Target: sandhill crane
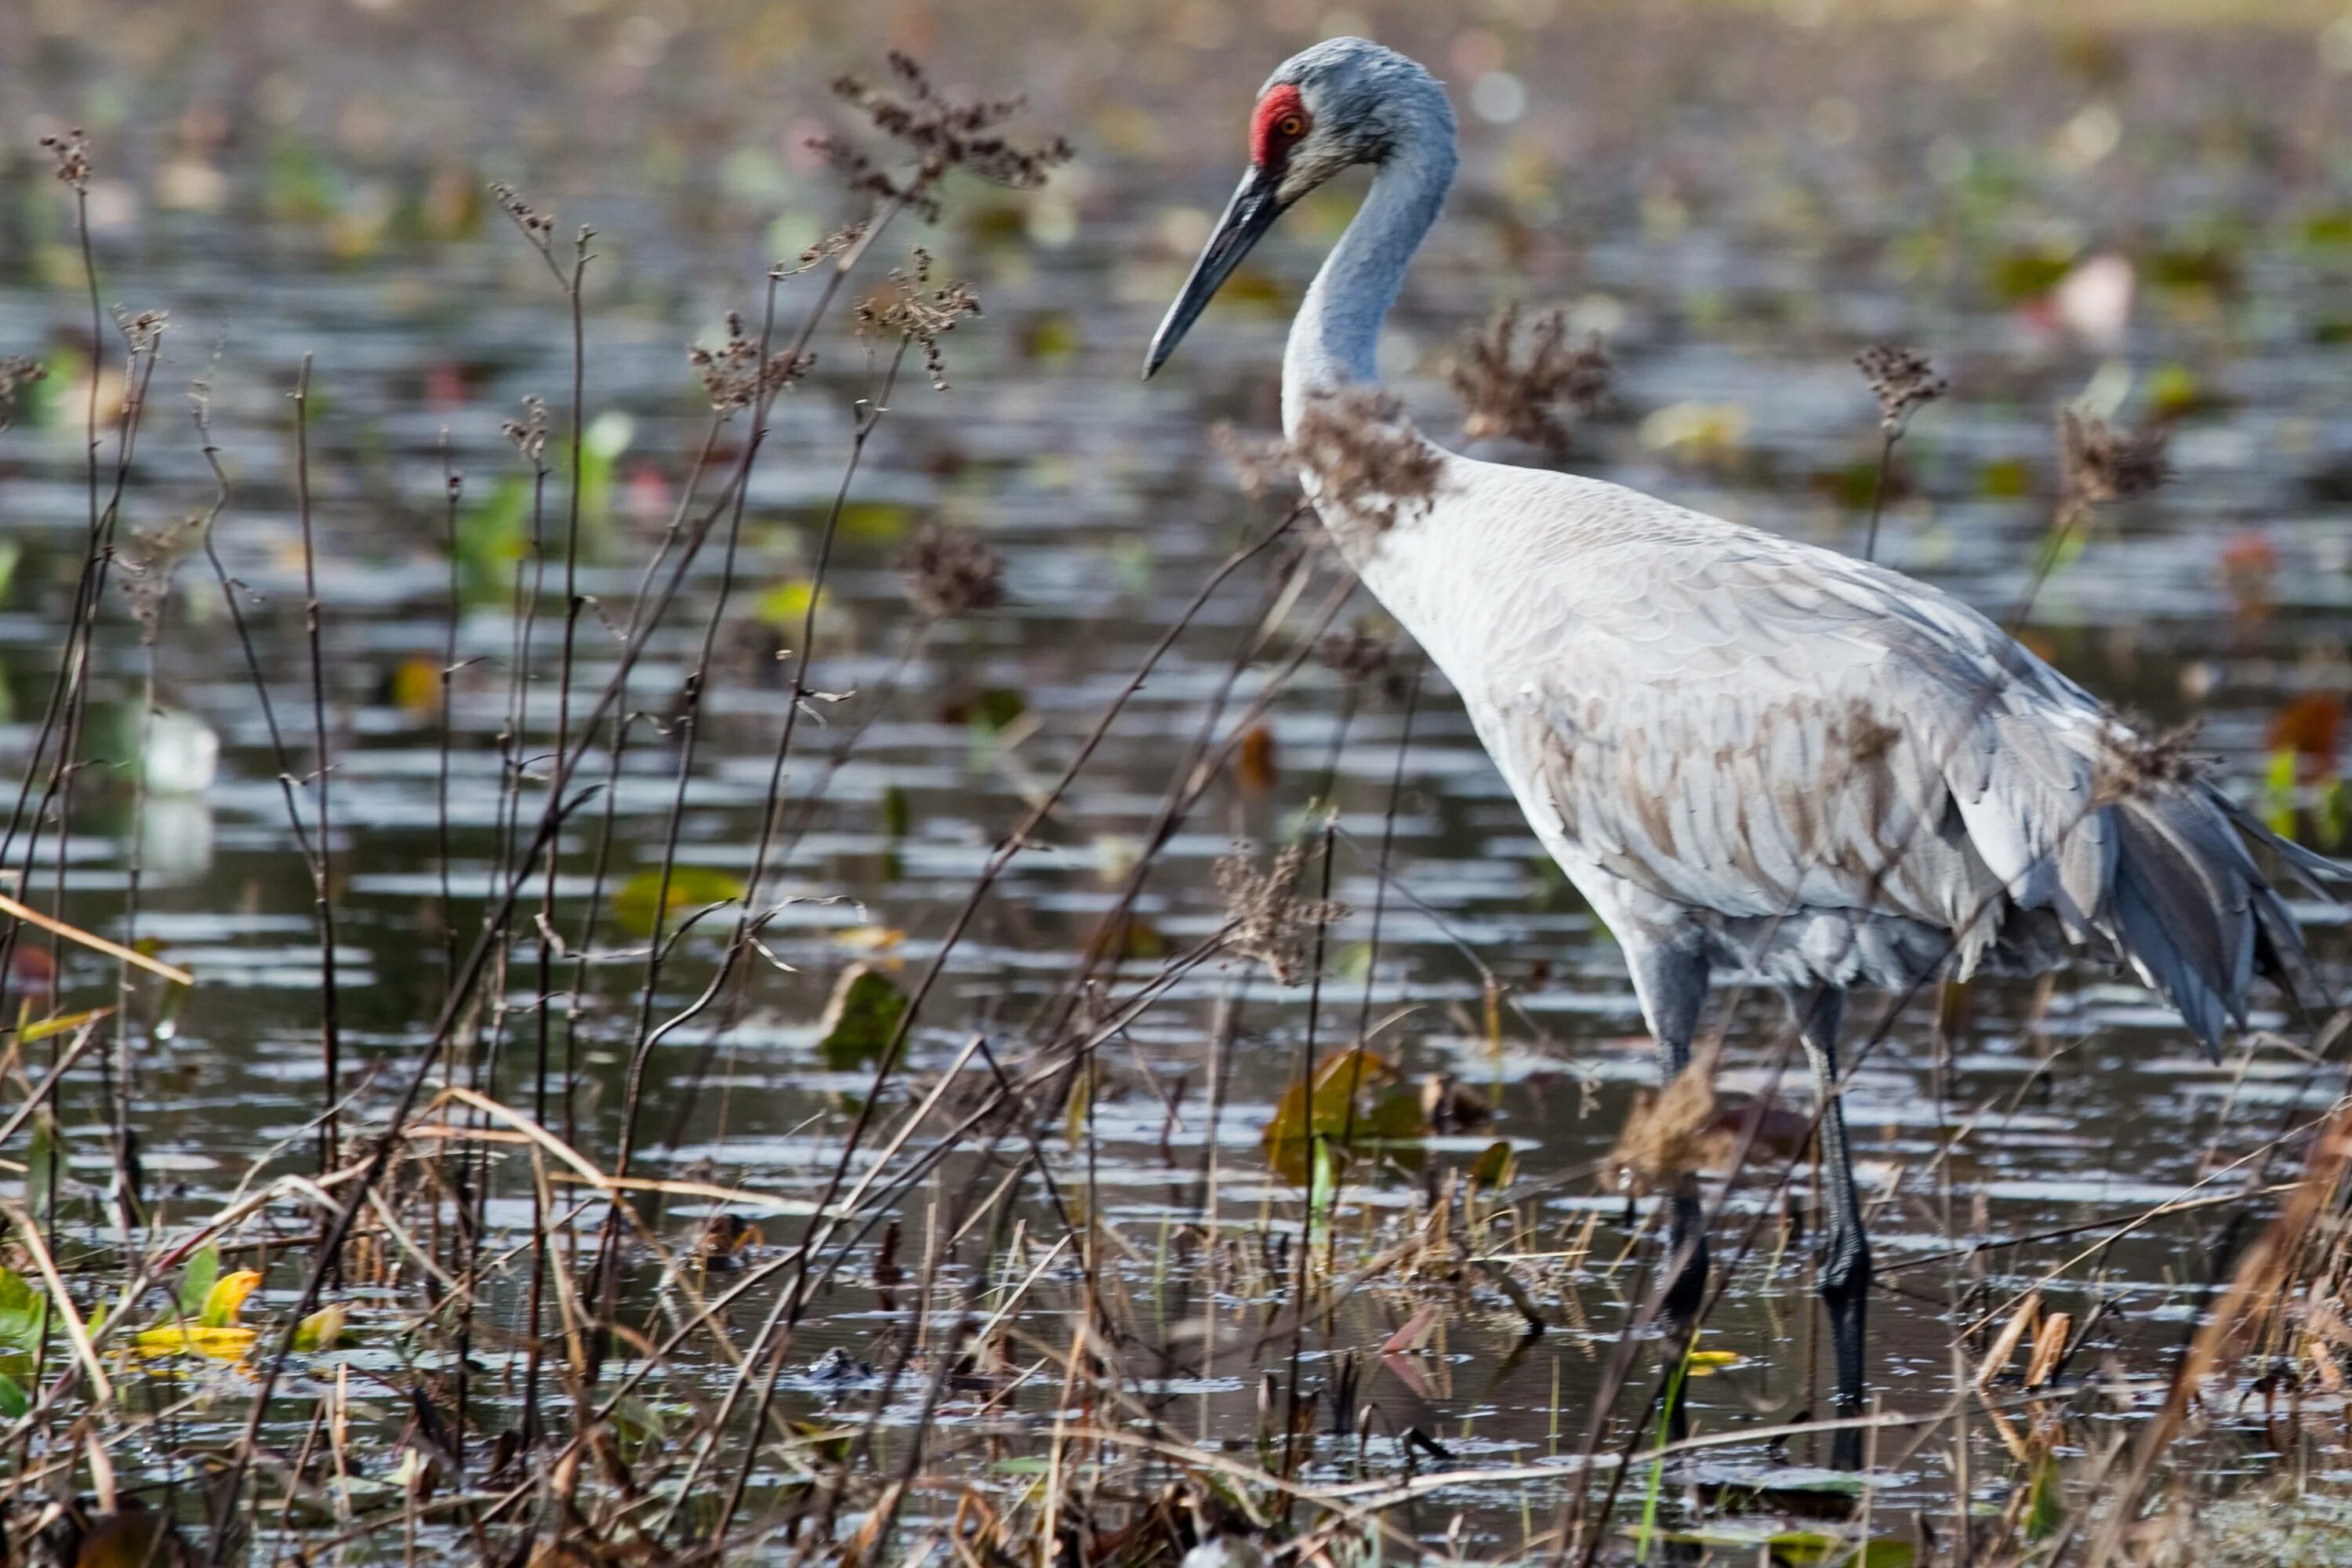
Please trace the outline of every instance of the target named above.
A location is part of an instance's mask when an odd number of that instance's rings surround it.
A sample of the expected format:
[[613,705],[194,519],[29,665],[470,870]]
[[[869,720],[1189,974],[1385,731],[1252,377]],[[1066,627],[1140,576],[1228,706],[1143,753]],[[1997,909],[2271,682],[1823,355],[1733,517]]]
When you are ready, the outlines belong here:
[[[1937,973],[2038,973],[2074,953],[2128,966],[2171,1004],[2210,1052],[2244,1013],[2257,974],[2294,994],[2315,984],[2294,918],[2249,852],[2258,844],[2307,880],[2337,868],[2273,837],[2167,746],[2141,735],[1971,607],[1899,574],[1586,478],[1473,460],[1429,444],[1370,389],[1379,331],[1456,169],[1455,124],[1442,86],[1417,62],[1361,38],[1335,38],[1296,55],[1265,83],[1250,123],[1248,170],[1149,351],[1147,378],[1162,365],[1237,263],[1290,205],[1349,164],[1375,169],[1361,207],[1305,294],[1283,365],[1283,418],[1305,489],[1359,577],[1444,669],[1544,847],[1619,940],[1666,1078],[1685,1068],[1712,973],[1738,973],[1781,989],[1790,1003],[1813,1079],[1825,1166],[1821,1286],[1833,1326],[1838,1415],[1858,1416],[1864,1394],[1864,1319],[1871,1270],[1838,1095],[1838,1032],[1845,991],[1865,985],[1906,994]],[[1706,1260],[1695,1182],[1674,1194],[1667,1313],[1685,1318],[1704,1291]],[[1338,417],[1377,426],[1350,442],[1318,426]],[[1834,1446],[1847,1468],[1860,1458],[1851,1422]]]

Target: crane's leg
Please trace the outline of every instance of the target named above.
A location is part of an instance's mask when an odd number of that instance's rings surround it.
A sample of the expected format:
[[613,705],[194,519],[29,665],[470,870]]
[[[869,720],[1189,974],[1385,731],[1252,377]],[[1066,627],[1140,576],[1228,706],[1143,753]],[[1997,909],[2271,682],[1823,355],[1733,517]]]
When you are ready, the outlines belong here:
[[[1842,1419],[1864,1414],[1864,1327],[1872,1264],[1853,1172],[1849,1142],[1838,1086],[1837,1043],[1843,997],[1841,990],[1822,986],[1789,993],[1810,1063],[1820,1119],[1823,1226],[1820,1290],[1828,1310],[1833,1343],[1836,1384],[1835,1415]],[[1859,1468],[1862,1454],[1861,1430],[1845,1428],[1833,1435],[1832,1463],[1841,1469]]]
[[[1708,966],[1704,953],[1695,942],[1628,945],[1630,971],[1657,1050],[1662,1093],[1690,1062],[1692,1040],[1707,994]],[[1697,1182],[1694,1173],[1677,1173],[1671,1194],[1669,1274],[1663,1307],[1672,1339],[1678,1343],[1686,1338],[1704,1300],[1708,1272],[1708,1255]]]

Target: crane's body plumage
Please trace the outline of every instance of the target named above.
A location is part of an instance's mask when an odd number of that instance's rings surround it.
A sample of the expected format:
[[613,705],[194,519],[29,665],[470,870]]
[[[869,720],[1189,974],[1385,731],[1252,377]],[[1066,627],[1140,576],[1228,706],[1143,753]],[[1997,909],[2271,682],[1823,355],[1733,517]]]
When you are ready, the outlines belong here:
[[1964,603],[1892,572],[1599,481],[1447,456],[1425,510],[1402,508],[1391,526],[1341,531],[1352,565],[1459,689],[1483,741],[1545,847],[1633,957],[1656,945],[1694,952],[1709,969],[1788,986],[1913,988],[1949,960],[1958,973],[2035,973],[2075,951],[2128,963],[2176,1005],[2209,1047],[2243,1014],[2255,974],[2294,979],[2302,955],[2292,916],[2256,867],[2226,801],[2201,779],[2149,768],[2143,742],[2085,692]]
[[[1838,1098],[1837,1037],[1845,990],[1865,985],[1906,993],[1940,972],[2037,973],[2074,953],[2127,965],[2169,1001],[2209,1050],[2243,1024],[2257,976],[2294,992],[2310,970],[2293,915],[2250,851],[2263,846],[2306,879],[2336,868],[2273,837],[2163,744],[2147,739],[1969,605],[1896,573],[1590,479],[1475,460],[1438,448],[1368,397],[1380,328],[1452,181],[1456,130],[1442,88],[1415,62],[1359,38],[1318,44],[1279,67],[1260,95],[1265,134],[1233,202],[1153,343],[1146,374],[1163,363],[1224,278],[1289,204],[1344,165],[1374,166],[1365,200],[1302,300],[1283,360],[1283,411],[1307,491],[1360,579],[1444,671],[1541,843],[1618,939],[1666,1074],[1683,1069],[1711,977],[1741,973],[1779,987],[1791,1002],[1820,1097],[1825,1174],[1822,1289],[1831,1307],[1841,1414],[1859,1413],[1869,1257]],[[1381,425],[1366,440],[1422,444],[1398,469],[1434,482],[1412,495],[1366,495],[1361,475],[1319,467],[1308,426],[1331,413]],[[1694,1177],[1675,1189],[1667,1312],[1688,1326],[1704,1289],[1706,1248]],[[1841,1464],[1860,1454],[1851,1426],[1839,1436]]]

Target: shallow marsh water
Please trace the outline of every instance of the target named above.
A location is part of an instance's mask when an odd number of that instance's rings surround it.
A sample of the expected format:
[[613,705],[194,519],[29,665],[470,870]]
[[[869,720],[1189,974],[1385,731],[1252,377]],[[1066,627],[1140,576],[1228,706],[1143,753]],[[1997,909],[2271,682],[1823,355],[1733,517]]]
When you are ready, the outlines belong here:
[[[1807,59],[1806,33],[1776,17],[1738,17],[1754,48],[1734,86],[1677,63],[1691,38],[1481,24],[1540,108],[1555,79],[1577,104],[1611,102],[1594,55],[1619,47],[1687,99],[1646,105],[1646,142],[1590,112],[1530,171],[1522,132],[1470,120],[1471,159],[1383,351],[1415,408],[1447,433],[1451,339],[1500,298],[1570,302],[1622,374],[1616,409],[1577,433],[1579,468],[1780,531],[1857,546],[1876,446],[1874,411],[1847,360],[1883,335],[1924,347],[1954,373],[1902,447],[1882,558],[2000,613],[2032,574],[2055,482],[2050,410],[2059,398],[2175,414],[2173,484],[2105,521],[2038,594],[2032,635],[2073,675],[2165,723],[2190,717],[2231,783],[2323,830],[2333,723],[2276,787],[2280,715],[2342,691],[2351,545],[2342,296],[2352,184],[2297,160],[2266,104],[2218,108],[2182,87],[2200,49],[2241,83],[2287,83],[2333,106],[2308,31],[2100,35],[2122,65],[2053,64],[2060,44],[1997,29],[1973,74],[1920,86],[1921,29],[1855,27],[1843,76],[1726,118],[1772,62]],[[1123,971],[1129,984],[1214,932],[1223,910],[1210,868],[1235,842],[1297,835],[1328,768],[1344,832],[1320,994],[1275,985],[1238,958],[1190,970],[1101,1057],[1099,1085],[1068,1121],[1040,1129],[1122,1244],[1103,1253],[1142,1320],[1213,1320],[1132,1386],[1167,1432],[1254,1449],[1265,1378],[1293,1371],[1286,1243],[1200,1274],[1202,1227],[1294,1237],[1305,1196],[1261,1139],[1297,1069],[1369,1022],[1407,1080],[1444,1074],[1491,1103],[1492,1126],[1437,1136],[1347,1173],[1337,1226],[1370,1256],[1423,1195],[1514,1149],[1507,1217],[1465,1244],[1502,1263],[1542,1321],[1475,1268],[1448,1286],[1379,1284],[1343,1301],[1297,1355],[1316,1384],[1371,1408],[1362,1459],[1330,1444],[1310,1478],[1514,1464],[1576,1452],[1651,1258],[1609,1168],[1618,1128],[1654,1079],[1614,947],[1546,863],[1449,693],[1401,649],[1398,685],[1354,692],[1312,658],[1271,702],[1267,747],[1231,770],[1155,858]],[[812,806],[740,1016],[677,1034],[649,1062],[641,1173],[810,1198],[821,1190],[871,1068],[817,1051],[827,996],[854,962],[911,976],[1003,837],[1197,584],[1272,513],[1239,495],[1206,437],[1219,418],[1263,427],[1283,320],[1348,204],[1318,198],[1150,387],[1133,373],[1232,169],[1218,122],[1090,155],[1036,197],[960,190],[935,236],[943,268],[974,280],[987,312],[945,343],[953,391],[902,383],[859,471],[818,612],[813,713],[789,773]],[[331,729],[340,977],[348,1077],[372,1112],[429,1033],[446,977],[437,673],[446,636],[441,432],[465,480],[462,530],[480,534],[525,472],[499,432],[527,395],[567,411],[568,343],[559,299],[494,212],[447,236],[342,246],[327,216],[272,205],[272,162],[231,144],[215,158],[232,193],[219,213],[166,211],[152,168],[100,234],[105,300],[173,312],[125,527],[152,529],[209,502],[182,391],[210,386],[232,491],[216,538],[231,571],[258,595],[258,647],[290,733],[308,737],[287,391],[311,355],[315,518]],[[2274,1047],[2207,1063],[2137,987],[2088,973],[1921,1001],[1855,1070],[1849,1112],[1885,1279],[1873,1302],[1876,1383],[1890,1408],[1931,1411],[1950,1396],[1954,1323],[2044,1288],[2098,1326],[2076,1375],[2114,1385],[2067,1440],[2094,1448],[2158,1395],[2240,1205],[2092,1228],[1953,1265],[1957,1245],[2126,1217],[2194,1192],[2257,1185],[2293,1167],[2233,1162],[2335,1102],[2342,1073]],[[73,921],[136,938],[200,978],[168,1028],[142,1032],[137,1126],[166,1223],[207,1213],[268,1173],[303,1166],[322,1094],[310,890],[286,826],[276,765],[219,599],[200,559],[182,568],[159,647],[160,696],[220,741],[216,778],[196,755],[151,759],[135,923],[122,917],[132,826],[127,749],[98,725],[61,870]],[[1337,564],[1283,609],[1288,629],[1227,693],[1234,655],[1266,615],[1271,567],[1255,566],[1210,602],[951,956],[909,1045],[908,1082],[927,1083],[982,1033],[1015,1049],[1061,992],[1196,736],[1241,712],[1328,601]],[[551,157],[563,224],[593,223],[587,405],[610,479],[588,509],[576,703],[609,674],[613,639],[702,428],[682,346],[753,310],[771,212],[687,222],[632,170],[600,187]],[[844,333],[780,407],[752,490],[678,863],[740,876],[759,826],[815,530],[841,471],[867,352]],[[0,293],[0,351],[57,351],[34,414],[0,438],[14,552],[0,607],[1,750],[30,749],[86,526],[76,365],[86,308],[58,269],[57,216],[26,219]],[[1816,1358],[1801,1225],[1806,1173],[1778,1193],[1785,1152],[1744,1179],[1717,1228],[1718,1263],[1753,1250],[1710,1321],[1706,1346],[1737,1354],[1689,1398],[1703,1433],[1793,1418]],[[493,879],[516,563],[494,550],[463,572],[447,817],[459,939],[471,937]],[[656,863],[676,785],[676,742],[657,724],[719,586],[709,558],[632,689],[608,891]],[[940,1467],[1025,1485],[1057,1413],[1058,1373],[926,1406],[918,1378],[880,1407],[950,1436]],[[608,920],[590,963],[582,1089],[557,1120],[592,1158],[610,1152],[642,947]],[[902,542],[933,519],[977,529],[1003,555],[1008,601],[924,637],[891,566]],[[923,1333],[877,1236],[816,1299],[789,1358],[797,1369],[838,1347],[858,1362]],[[377,1392],[381,1417],[354,1451],[387,1473],[404,1436],[398,1397],[410,1355],[445,1379],[444,1352],[402,1338],[412,1302],[357,1295],[354,1383]],[[1416,1504],[1410,1527],[1433,1542],[1464,1512],[1465,1544],[1496,1553],[1551,1526],[1557,1493],[1518,1479],[1464,1485]],[[1803,1489],[1814,1454],[1729,1445],[1676,1469],[1672,1521],[1750,1487]],[[1728,1098],[1769,1091],[1778,1006],[1725,993]],[[529,1096],[536,963],[528,936],[515,949],[502,1064],[489,1088]],[[1903,1432],[1876,1508],[1949,1507],[1948,1456]],[[1048,1267],[1017,1310],[1030,1350],[1062,1345],[1081,1306],[1066,1264]],[[66,1151],[81,1194],[111,1172],[94,1076],[66,1097]],[[1242,34],[1204,51],[1232,80],[1193,119],[1238,114],[1255,74],[1299,39]],[[932,1252],[964,1166],[953,1162],[904,1196],[898,1266]],[[2137,288],[2109,339],[2095,300],[2050,292],[2088,256],[2129,258]],[[110,616],[96,687],[110,722],[142,669],[136,629]],[[2254,1399],[2211,1463],[2259,1477],[2285,1442]],[[205,1446],[243,1418],[234,1366],[174,1371],[217,1381],[179,1436]],[[478,1345],[483,1431],[509,1422],[521,1352]],[[281,1390],[273,1439],[298,1444],[333,1362],[304,1363]],[[723,1384],[724,1366],[690,1351],[651,1405],[675,1415]],[[657,1016],[707,980],[717,941],[689,935],[665,973]],[[793,1415],[816,1416],[872,1396],[808,1371],[783,1384]],[[586,893],[601,800],[562,840],[562,898]],[[529,703],[542,747],[557,697],[543,607]],[[488,1215],[509,1240],[530,1225],[530,1190],[511,1166]],[[1427,1302],[1442,1305],[1424,1352],[1373,1354]],[[60,1006],[111,992],[113,970],[71,959]],[[1981,1500],[2006,1500],[2014,1481],[1979,1426]],[[782,195],[826,200],[806,171],[761,147]],[[632,1253],[624,1310],[660,1287],[650,1252]],[[1041,92],[1040,110],[1095,113],[1108,90]],[[1508,991],[1496,1045],[1474,952]],[[294,1296],[299,1264],[269,1272],[256,1314]],[[746,1258],[803,1223],[738,1206],[762,1228]],[[705,1205],[671,1200],[672,1245],[689,1243]],[[2315,942],[2340,961],[2334,912],[2314,907]],[[2006,118],[1979,90],[2004,70],[2017,90]],[[82,1241],[105,1239],[95,1201],[77,1201]],[[976,1281],[967,1260],[941,1274],[951,1301]],[[15,199],[62,199],[20,169]],[[820,764],[844,735],[857,742],[836,772]]]

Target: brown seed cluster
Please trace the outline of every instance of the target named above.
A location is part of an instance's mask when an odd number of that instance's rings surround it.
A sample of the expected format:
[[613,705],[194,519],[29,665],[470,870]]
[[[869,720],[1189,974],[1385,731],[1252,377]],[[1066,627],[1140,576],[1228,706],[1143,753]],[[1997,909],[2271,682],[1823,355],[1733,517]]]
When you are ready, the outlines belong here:
[[1294,461],[1288,443],[1279,438],[1259,438],[1242,434],[1228,422],[1220,422],[1212,427],[1211,439],[1232,467],[1238,483],[1246,495],[1259,499],[1296,483]]
[[173,574],[181,561],[202,542],[205,519],[194,514],[156,530],[135,532],[129,549],[117,557],[121,584],[133,617],[140,627],[142,644],[154,645],[161,633],[163,613],[170,595]]
[[25,387],[46,378],[47,367],[39,361],[29,356],[11,355],[0,359],[0,431],[13,426],[18,396]]
[[1727,1152],[1724,1131],[1717,1123],[1717,1101],[1713,1085],[1717,1053],[1710,1050],[1692,1059],[1662,1092],[1640,1100],[1627,1119],[1611,1157],[1612,1166],[1633,1191],[1645,1194],[1670,1185],[1676,1177],[1722,1162]]
[[805,272],[826,261],[837,258],[851,251],[865,236],[869,226],[862,220],[843,226],[800,253],[797,266],[789,271]]
[[543,252],[549,251],[552,242],[554,221],[551,214],[531,206],[515,185],[506,182],[495,182],[488,188],[495,203],[532,245]]
[[2061,458],[2061,510],[2071,515],[2095,505],[2131,499],[2155,490],[2171,476],[2167,456],[2167,432],[2154,426],[2128,431],[2070,406],[2060,409],[2058,420]]
[[860,110],[879,132],[899,144],[912,159],[912,169],[887,167],[869,154],[837,137],[820,137],[811,143],[826,155],[850,188],[887,203],[901,203],[932,219],[940,213],[936,186],[948,172],[959,169],[996,184],[1031,189],[1042,184],[1053,169],[1074,156],[1072,146],[1058,134],[1036,148],[1017,145],[996,130],[1024,106],[1023,99],[970,100],[941,92],[912,57],[895,50],[887,58],[893,81],[881,87],[854,76],[839,77],[833,86],[837,96]]
[[54,163],[53,175],[79,194],[87,194],[91,170],[88,142],[82,129],[75,127],[63,136],[47,135],[41,137],[39,144],[51,153]]
[[999,605],[1003,601],[1003,561],[982,538],[971,531],[928,521],[918,530],[898,560],[908,598],[920,614],[940,620]]
[[2101,752],[2094,780],[2094,803],[2101,805],[2167,793],[2195,782],[2202,767],[2193,750],[2200,728],[2193,722],[2165,731],[2153,731],[2130,714],[2108,711]]
[[1912,414],[1919,407],[1944,395],[1949,385],[1926,355],[1915,349],[1886,343],[1868,345],[1855,355],[1854,363],[1864,378],[1880,409],[1882,431],[1891,438],[1902,435]]
[[1378,532],[1427,510],[1434,497],[1444,461],[1440,452],[1419,436],[1395,396],[1367,387],[1353,387],[1312,397],[1301,415],[1288,450],[1293,463],[1313,474],[1320,488],[1316,501],[1328,524]]
[[727,340],[716,349],[691,344],[688,360],[702,383],[714,411],[727,412],[768,400],[814,368],[815,355],[778,351],[762,362],[759,342],[746,336],[740,314],[731,311],[726,316]]
[[1465,408],[1464,433],[1470,440],[1507,437],[1560,451],[1568,445],[1570,426],[1559,411],[1563,407],[1587,418],[1606,404],[1613,379],[1613,366],[1596,333],[1580,344],[1570,346],[1566,312],[1556,309],[1539,317],[1528,335],[1526,358],[1519,358],[1519,306],[1514,302],[1498,308],[1483,329],[1469,335],[1448,376]]
[[549,419],[544,401],[533,394],[523,398],[523,416],[519,420],[508,420],[501,426],[502,432],[523,458],[536,467],[542,461],[549,431]]
[[963,318],[982,315],[980,300],[969,285],[957,281],[931,285],[933,260],[927,249],[913,247],[908,266],[891,271],[889,294],[861,301],[856,310],[856,330],[863,335],[895,336],[903,343],[919,349],[935,389],[947,390],[946,369],[940,340]]
[[1225,912],[1232,928],[1226,938],[1227,950],[1263,963],[1277,984],[1296,984],[1309,963],[1313,935],[1318,928],[1346,916],[1345,908],[1330,901],[1301,901],[1297,888],[1307,863],[1306,851],[1295,845],[1279,851],[1268,870],[1260,874],[1247,847],[1237,847],[1215,863],[1213,881],[1225,900]]
[[156,353],[168,324],[168,312],[159,310],[151,310],[131,314],[117,310],[114,313],[117,326],[133,357]]

